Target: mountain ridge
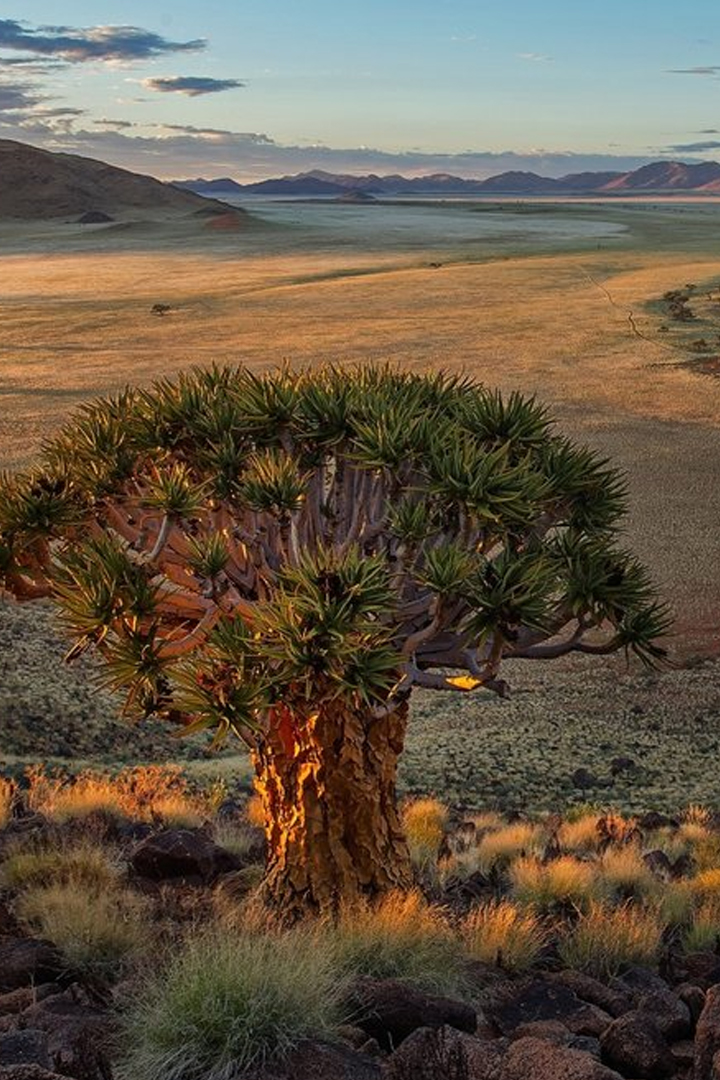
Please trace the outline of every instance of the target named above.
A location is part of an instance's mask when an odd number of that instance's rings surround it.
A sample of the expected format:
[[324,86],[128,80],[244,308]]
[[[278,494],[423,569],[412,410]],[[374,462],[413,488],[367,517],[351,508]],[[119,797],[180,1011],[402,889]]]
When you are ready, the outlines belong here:
[[434,194],[585,195],[613,196],[624,193],[671,194],[694,192],[720,195],[720,163],[709,161],[690,164],[679,162],[655,162],[630,171],[581,172],[553,178],[526,171],[508,171],[483,180],[462,178],[446,173],[429,174],[421,177],[405,177],[399,174],[386,175],[333,173],[318,169],[242,185],[229,177],[172,181],[175,186],[206,196],[237,195],[341,196],[349,190],[358,190],[374,196]]

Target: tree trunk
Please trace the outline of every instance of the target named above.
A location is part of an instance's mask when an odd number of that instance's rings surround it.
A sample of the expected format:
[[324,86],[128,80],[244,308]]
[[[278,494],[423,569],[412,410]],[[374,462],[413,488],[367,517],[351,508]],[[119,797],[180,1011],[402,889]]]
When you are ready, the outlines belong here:
[[384,718],[374,719],[368,712],[349,709],[343,702],[322,702],[315,711],[292,712],[284,706],[273,710],[264,744],[255,756],[256,785],[265,811],[268,860],[264,891],[267,900],[290,919],[312,912],[333,913],[344,903],[373,898],[395,888],[408,888],[413,882],[409,855],[396,805],[395,784],[398,757],[403,748],[408,708],[406,703]]

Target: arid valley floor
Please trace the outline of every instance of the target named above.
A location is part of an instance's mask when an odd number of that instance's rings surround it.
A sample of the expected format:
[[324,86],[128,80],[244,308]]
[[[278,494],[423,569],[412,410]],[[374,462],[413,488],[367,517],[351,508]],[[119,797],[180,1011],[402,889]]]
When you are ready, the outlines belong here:
[[[676,632],[668,646],[677,668],[648,674],[620,660],[525,666],[510,675],[517,694],[508,702],[419,700],[411,730],[403,783],[478,802],[547,804],[578,795],[568,777],[580,765],[605,778],[610,758],[624,753],[643,764],[633,776],[593,794],[632,808],[700,801],[720,806],[716,761],[720,740],[720,547],[720,379],[711,373],[720,369],[720,202],[696,202],[448,207],[447,213],[474,223],[489,212],[514,223],[512,233],[491,230],[467,244],[454,224],[449,239],[398,243],[371,226],[376,207],[347,209],[368,216],[367,240],[342,240],[342,223],[318,231],[308,208],[289,224],[254,210],[237,230],[209,230],[201,223],[128,223],[91,228],[53,223],[0,225],[0,466],[25,468],[44,439],[85,399],[199,364],[241,361],[255,367],[384,359],[408,367],[462,369],[491,386],[535,394],[549,405],[564,430],[605,452],[628,473],[631,498],[626,540],[648,563],[676,614]],[[63,670],[45,610],[0,608],[0,722],[11,734],[0,748],[0,762],[37,759],[30,736],[18,734],[21,714],[31,717],[33,730],[63,728],[63,712],[79,724],[108,724],[109,703],[90,698],[85,674]],[[562,224],[583,221],[607,227],[576,235],[524,234],[521,224],[544,219]],[[663,308],[662,294],[690,285],[695,322],[676,323]],[[77,757],[98,756],[80,733],[72,750]],[[171,308],[161,317],[150,310],[159,302]]]

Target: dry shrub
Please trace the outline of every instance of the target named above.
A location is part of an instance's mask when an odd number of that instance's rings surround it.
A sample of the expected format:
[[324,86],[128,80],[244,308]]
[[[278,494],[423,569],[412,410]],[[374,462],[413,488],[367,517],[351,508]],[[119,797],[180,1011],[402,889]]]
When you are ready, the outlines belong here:
[[548,941],[548,933],[544,925],[532,911],[524,910],[507,900],[490,902],[477,908],[466,917],[462,926],[463,939],[470,957],[488,963],[496,964],[509,971],[524,971],[530,968],[537,960]]
[[425,900],[419,890],[390,893],[375,905],[356,904],[345,907],[335,925],[326,925],[326,932],[333,942],[339,969],[349,977],[356,975],[400,979],[437,993],[455,993],[463,986],[464,968],[459,944],[442,911]]
[[441,843],[444,837],[449,815],[447,807],[434,798],[418,798],[406,803],[403,808],[402,819],[413,865],[420,871],[426,870],[436,864]]
[[28,800],[32,808],[59,822],[71,819],[80,819],[99,812],[137,820],[154,820],[177,826],[192,826],[201,824],[208,814],[207,804],[202,797],[190,792],[179,766],[150,765],[124,769],[115,775],[105,772],[85,771],[72,778],[61,776],[48,776],[41,767],[28,770],[29,789]]
[[16,785],[14,781],[0,777],[0,829],[4,828],[10,820],[12,812],[12,808],[16,792]]
[[593,864],[566,855],[544,864],[537,857],[523,857],[511,864],[509,874],[514,896],[520,902],[546,910],[565,904],[571,904],[581,907],[589,903],[596,891],[597,881],[596,869]]
[[628,902],[618,908],[599,903],[592,904],[588,912],[580,918],[573,930],[559,942],[558,949],[560,957],[566,966],[600,978],[608,978],[618,973],[624,964],[638,964],[650,967],[656,964],[661,942],[663,925],[657,913]]
[[689,881],[689,886],[695,894],[703,898],[720,900],[720,869],[714,868],[702,871]]
[[126,889],[117,888],[106,891],[80,889],[75,881],[31,888],[22,894],[17,905],[18,915],[56,945],[62,952],[70,969],[85,975],[106,977],[118,974],[125,964],[148,943],[148,924],[145,904],[140,897]]

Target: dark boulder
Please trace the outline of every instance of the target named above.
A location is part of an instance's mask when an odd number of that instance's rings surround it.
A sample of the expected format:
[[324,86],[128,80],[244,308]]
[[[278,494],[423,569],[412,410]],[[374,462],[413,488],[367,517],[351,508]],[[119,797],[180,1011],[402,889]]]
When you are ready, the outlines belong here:
[[710,1080],[713,1075],[713,1060],[720,1051],[720,984],[711,987],[707,993],[704,1007],[697,1024],[695,1039],[695,1049],[694,1080]]
[[397,980],[380,980],[363,976],[355,981],[349,991],[346,1001],[354,1024],[362,1029],[370,1037],[376,1039],[380,1046],[388,1050],[396,1048],[414,1031],[422,1027],[438,1028],[446,1025],[471,1034],[475,1032],[477,1025],[477,1015],[475,1010],[463,1002],[427,994],[418,989]]
[[40,939],[26,938],[10,938],[0,943],[0,991],[12,990],[54,980],[61,975],[65,966],[61,955],[52,943]]
[[663,1035],[668,1041],[673,1042],[687,1038],[692,1032],[692,1021],[689,1007],[674,993],[669,990],[664,991],[654,991],[642,996],[639,1000],[637,1005],[638,1011],[651,1015]]
[[513,1043],[506,1056],[497,1080],[622,1080],[621,1076],[588,1054],[533,1038],[525,1038]]
[[613,1018],[601,1008],[579,998],[575,992],[566,985],[546,979],[533,979],[499,997],[488,1010],[489,1017],[504,1035],[509,1035],[522,1025],[540,1021],[559,1021],[573,1034],[579,1035],[598,1036],[611,1024]]
[[306,1040],[293,1050],[287,1062],[269,1065],[262,1070],[243,1075],[243,1080],[381,1080],[383,1073],[380,1063],[369,1055],[360,1053],[346,1046],[327,1043],[314,1040]]
[[166,829],[146,838],[139,843],[131,855],[131,866],[138,876],[154,881],[173,879],[192,879],[208,882],[222,874],[241,868],[241,862],[229,852],[219,846],[203,831],[188,829]]
[[602,1058],[609,1065],[628,1077],[658,1080],[675,1075],[678,1063],[671,1052],[670,1047],[653,1017],[647,1013],[632,1011],[615,1020],[600,1038]]
[[51,1061],[47,1033],[31,1028],[27,1028],[23,1030],[0,1034],[0,1066],[4,1066],[26,1064],[37,1065],[47,1069],[51,1068]]
[[504,1040],[481,1040],[448,1026],[438,1028],[421,1028],[412,1033],[392,1055],[387,1063],[385,1075],[386,1080],[462,1080],[497,1080],[506,1046]]
[[113,222],[115,219],[106,213],[101,211],[87,211],[80,216],[77,220],[77,223],[82,224],[101,224]]

